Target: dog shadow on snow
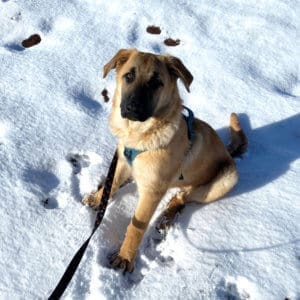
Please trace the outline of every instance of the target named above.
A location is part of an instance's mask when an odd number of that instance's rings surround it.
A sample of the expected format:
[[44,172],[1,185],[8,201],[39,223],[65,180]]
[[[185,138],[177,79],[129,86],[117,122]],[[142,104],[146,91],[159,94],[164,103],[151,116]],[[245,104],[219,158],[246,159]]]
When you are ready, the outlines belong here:
[[[250,123],[249,118],[246,114],[239,114],[240,122],[248,138],[249,144],[248,151],[240,158],[236,159],[236,163],[240,177],[238,184],[228,196],[238,196],[250,192],[263,186],[275,180],[288,171],[291,164],[300,157],[300,113],[283,120],[257,128],[252,128]],[[152,234],[155,230],[154,224],[149,227],[136,259],[136,264],[134,272],[125,276],[120,276],[119,272],[112,273],[100,276],[103,281],[110,281],[114,276],[115,287],[121,294],[126,293],[126,289],[130,289],[134,285],[139,283],[144,277],[141,270],[149,269],[148,263],[141,258],[141,253],[149,261],[155,260],[158,264],[167,265],[172,265],[173,261],[172,257],[164,257],[158,247],[159,242],[153,239]],[[110,210],[109,225],[105,226],[104,231],[110,232],[117,231],[117,236],[112,240],[107,242],[103,251],[99,251],[98,260],[99,264],[104,267],[108,266],[108,256],[113,250],[117,250],[123,239],[132,212],[128,213],[124,216],[121,207],[117,202],[122,201],[126,202],[127,199],[120,199],[117,192],[116,199],[111,203]],[[177,222],[189,241],[186,232],[189,226],[190,221],[194,212],[199,210],[203,205],[191,203],[187,205]],[[296,240],[266,247],[247,249],[241,251],[256,251],[269,249],[283,246],[289,243],[296,243]],[[225,143],[229,141],[229,129],[224,127],[216,131]],[[202,248],[195,245],[200,251],[213,253],[224,252],[235,252],[241,250],[229,249],[219,250]],[[135,187],[131,183],[129,187],[125,187],[121,189],[122,198],[126,198],[131,192],[136,193]],[[105,237],[105,232],[102,232],[101,239]],[[225,197],[223,201],[227,201],[229,197]],[[116,208],[118,212],[113,212]]]
[[[248,151],[241,158],[236,160],[236,164],[240,175],[238,184],[229,195],[234,196],[252,191],[261,187],[275,180],[289,170],[292,162],[300,158],[300,114],[296,114],[286,119],[254,129],[251,126],[249,118],[246,114],[239,114],[240,122],[245,132],[249,142]],[[216,131],[224,142],[228,141],[228,128],[223,128]]]

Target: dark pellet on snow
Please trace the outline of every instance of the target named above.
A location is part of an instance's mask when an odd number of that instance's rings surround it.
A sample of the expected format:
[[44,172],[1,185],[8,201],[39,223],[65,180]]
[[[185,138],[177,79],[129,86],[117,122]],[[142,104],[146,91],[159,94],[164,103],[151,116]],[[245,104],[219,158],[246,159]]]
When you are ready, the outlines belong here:
[[104,102],[108,102],[109,100],[108,93],[107,89],[103,89],[103,91],[101,93],[102,97],[103,95],[104,101]]
[[180,44],[180,40],[178,39],[175,40],[171,38],[168,38],[164,40],[164,44],[168,46],[178,46]]
[[148,33],[153,34],[160,34],[161,32],[161,31],[160,27],[152,25],[153,26],[148,26],[146,30]]
[[22,41],[22,45],[24,48],[28,48],[38,44],[41,42],[41,38],[40,35],[36,34],[34,34],[29,37],[29,38]]

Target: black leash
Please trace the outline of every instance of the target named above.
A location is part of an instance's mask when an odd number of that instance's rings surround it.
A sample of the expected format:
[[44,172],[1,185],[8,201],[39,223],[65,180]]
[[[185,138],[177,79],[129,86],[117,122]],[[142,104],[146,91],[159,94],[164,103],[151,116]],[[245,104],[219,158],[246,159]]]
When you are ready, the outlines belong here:
[[90,236],[89,237],[80,248],[74,256],[63,275],[58,284],[48,299],[51,300],[55,300],[60,298],[66,289],[72,278],[80,262],[91,239],[94,234],[101,223],[105,213],[109,198],[116,168],[118,157],[117,150],[116,150],[109,169],[108,174],[105,181],[104,188],[100,204],[97,210],[96,221],[95,219],[94,227]]

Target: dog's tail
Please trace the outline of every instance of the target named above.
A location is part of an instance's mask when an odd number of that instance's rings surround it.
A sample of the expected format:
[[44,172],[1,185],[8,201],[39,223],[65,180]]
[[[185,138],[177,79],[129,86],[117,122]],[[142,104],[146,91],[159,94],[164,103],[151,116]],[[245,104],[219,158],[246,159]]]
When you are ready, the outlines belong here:
[[230,120],[230,126],[229,124],[231,140],[229,146],[228,144],[227,149],[232,157],[235,157],[240,156],[245,152],[247,151],[248,144],[248,140],[242,128],[241,127],[238,117],[236,113],[231,113]]

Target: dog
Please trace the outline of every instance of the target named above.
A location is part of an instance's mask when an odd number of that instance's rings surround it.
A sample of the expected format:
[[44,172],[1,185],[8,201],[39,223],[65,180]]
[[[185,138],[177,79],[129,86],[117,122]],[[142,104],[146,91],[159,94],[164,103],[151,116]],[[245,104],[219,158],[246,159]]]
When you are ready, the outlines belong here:
[[[219,199],[229,192],[236,184],[238,180],[238,174],[232,157],[240,155],[247,150],[247,139],[240,125],[237,115],[232,112],[230,120],[231,143],[227,149],[215,131],[206,123],[193,117],[192,111],[183,107],[177,84],[177,79],[181,80],[188,92],[194,77],[179,58],[167,55],[158,55],[142,52],[135,49],[121,49],[115,55],[104,67],[104,79],[112,69],[116,69],[116,87],[113,99],[112,110],[109,121],[112,132],[118,139],[118,160],[115,177],[112,186],[111,195],[131,177],[136,181],[139,197],[138,203],[133,216],[128,226],[124,240],[119,250],[111,259],[110,263],[115,268],[120,268],[131,273],[134,267],[134,262],[138,249],[148,225],[161,199],[169,188],[179,187],[179,192],[172,198],[159,218],[158,229],[165,229],[169,227],[177,213],[189,202],[208,203]],[[94,208],[100,204],[103,189],[101,188],[96,192],[92,193],[83,198],[83,203]]]

